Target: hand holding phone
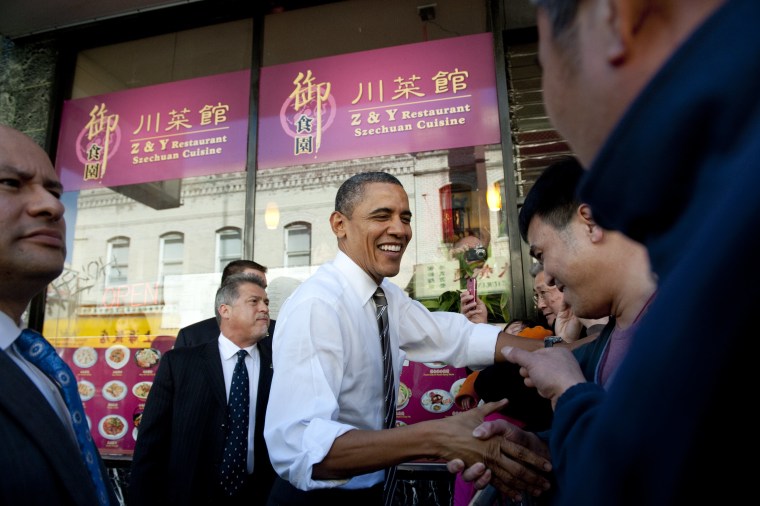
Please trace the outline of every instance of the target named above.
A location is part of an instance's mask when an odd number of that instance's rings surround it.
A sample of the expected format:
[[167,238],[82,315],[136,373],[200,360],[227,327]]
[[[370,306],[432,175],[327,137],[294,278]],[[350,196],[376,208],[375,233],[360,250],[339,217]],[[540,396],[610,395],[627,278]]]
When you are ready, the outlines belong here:
[[469,293],[474,297],[472,298],[477,298],[477,278],[473,277],[468,277],[467,280],[467,289]]

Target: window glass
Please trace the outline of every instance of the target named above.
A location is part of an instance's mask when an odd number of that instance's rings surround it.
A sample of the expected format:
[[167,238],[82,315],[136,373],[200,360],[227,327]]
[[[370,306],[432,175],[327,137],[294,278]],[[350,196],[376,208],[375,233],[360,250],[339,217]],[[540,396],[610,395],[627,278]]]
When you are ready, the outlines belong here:
[[109,240],[108,247],[108,252],[107,257],[109,260],[107,264],[107,276],[106,285],[113,286],[127,283],[129,278],[129,248],[130,242],[128,238],[122,237]]
[[242,237],[240,228],[227,228],[217,232],[217,272],[222,272],[227,264],[231,261],[241,259],[243,250],[242,245]]
[[307,224],[300,223],[285,226],[286,238],[286,266],[291,267],[306,266],[310,265],[311,255],[311,227]]
[[171,233],[164,235],[161,239],[161,255],[162,261],[161,270],[162,276],[182,274],[183,270],[184,242],[184,238],[182,234],[178,233]]

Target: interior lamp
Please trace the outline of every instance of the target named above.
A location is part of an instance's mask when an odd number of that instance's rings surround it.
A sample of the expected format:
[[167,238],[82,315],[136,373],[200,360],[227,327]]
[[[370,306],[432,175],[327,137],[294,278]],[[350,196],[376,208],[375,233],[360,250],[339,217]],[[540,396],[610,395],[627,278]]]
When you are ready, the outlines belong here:
[[486,193],[486,200],[489,210],[493,211],[497,211],[501,210],[502,206],[501,197],[501,193],[499,185],[495,184],[490,186]]
[[267,229],[271,230],[275,230],[279,223],[280,218],[280,214],[278,205],[274,202],[269,201],[266,207],[264,220],[266,225]]

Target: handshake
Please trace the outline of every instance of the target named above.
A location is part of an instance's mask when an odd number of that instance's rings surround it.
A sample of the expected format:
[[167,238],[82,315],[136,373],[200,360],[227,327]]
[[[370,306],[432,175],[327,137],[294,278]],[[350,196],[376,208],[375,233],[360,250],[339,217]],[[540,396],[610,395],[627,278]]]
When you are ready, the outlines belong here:
[[[526,493],[537,497],[550,487],[548,473],[552,469],[547,445],[533,433],[525,431],[503,419],[484,421],[487,416],[500,410],[506,405],[507,400],[483,404],[477,408],[441,420],[453,431],[447,445],[447,454],[442,456],[447,462],[447,470],[452,473],[462,472],[462,476],[466,481],[474,483],[476,489],[484,489],[490,484],[497,490],[515,501],[521,501]],[[488,490],[480,493],[489,495],[494,491],[489,486]]]

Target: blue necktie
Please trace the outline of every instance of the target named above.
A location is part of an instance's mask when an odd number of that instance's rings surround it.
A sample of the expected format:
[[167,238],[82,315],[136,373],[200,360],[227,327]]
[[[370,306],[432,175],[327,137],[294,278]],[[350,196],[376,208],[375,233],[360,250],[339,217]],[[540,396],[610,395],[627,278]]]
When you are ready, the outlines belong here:
[[83,405],[79,396],[77,383],[76,379],[68,365],[61,359],[52,345],[38,333],[29,329],[24,329],[16,341],[16,347],[23,357],[43,372],[56,384],[68,408],[78,444],[86,466],[92,478],[98,494],[99,504],[105,506],[110,504],[106,485],[100,467],[96,449],[85,417]]
[[[395,427],[396,417],[396,393],[394,387],[394,377],[389,335],[389,326],[387,312],[387,301],[383,289],[378,287],[373,297],[376,307],[376,313],[383,357],[383,368],[384,402],[385,406],[384,425],[386,429]],[[383,487],[385,505],[391,505],[395,489],[395,478],[396,466],[390,466],[386,471]]]
[[249,355],[245,349],[237,352],[238,359],[233,372],[227,411],[228,432],[226,437],[221,472],[221,484],[225,492],[231,496],[235,494],[243,484],[247,475],[246,467],[248,444],[249,412],[250,397],[249,392],[249,378],[247,369],[245,365],[245,357]]

